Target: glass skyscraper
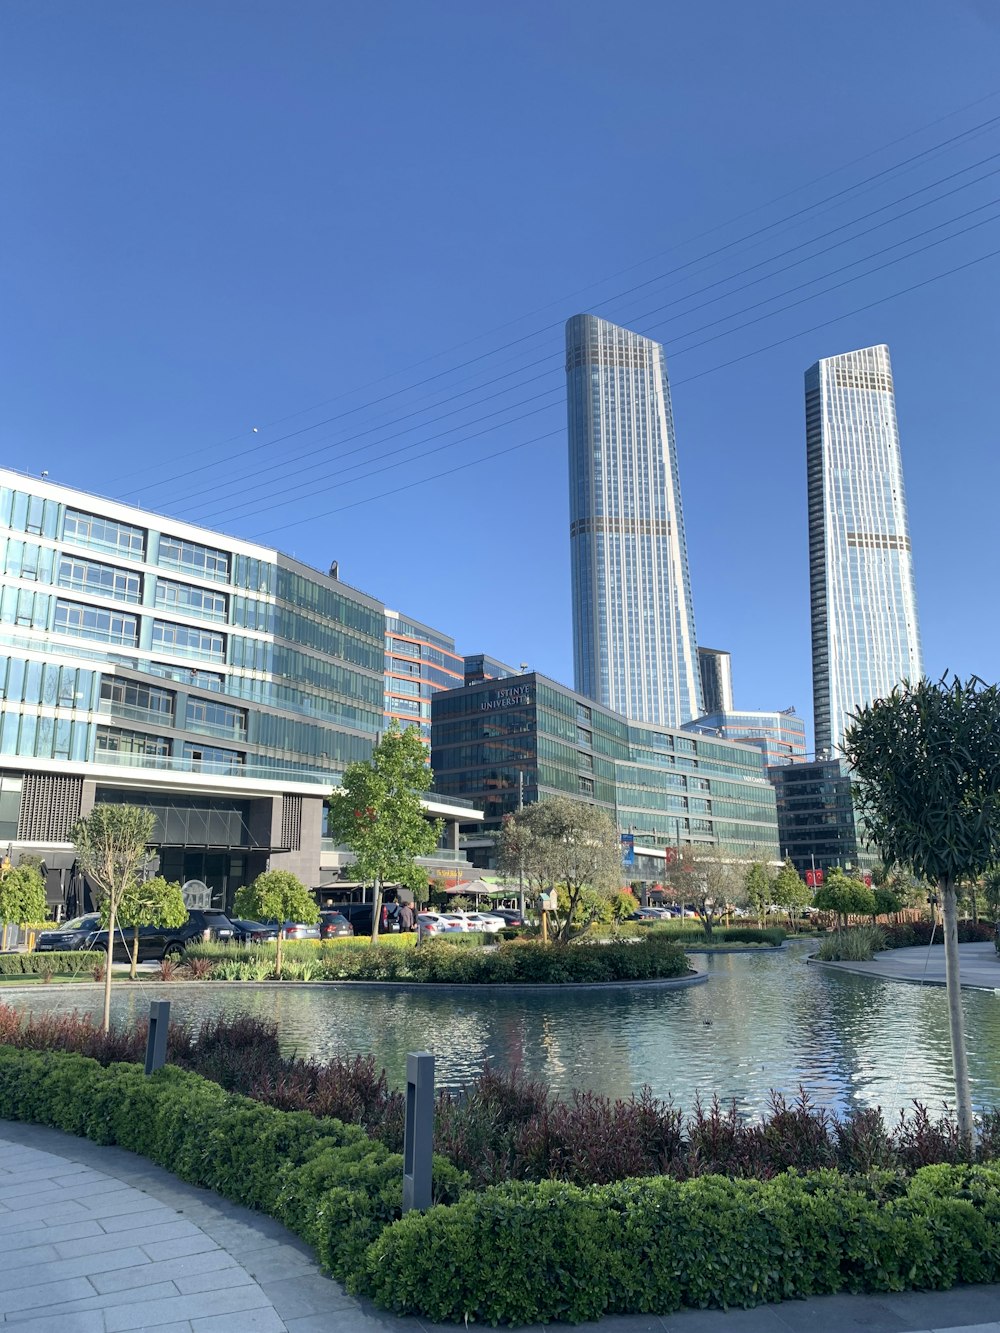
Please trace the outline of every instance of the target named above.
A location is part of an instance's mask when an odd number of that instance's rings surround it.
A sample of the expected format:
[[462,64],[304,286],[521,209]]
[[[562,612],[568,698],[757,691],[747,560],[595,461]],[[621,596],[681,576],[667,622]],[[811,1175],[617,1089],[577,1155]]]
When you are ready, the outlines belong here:
[[700,677],[669,386],[663,348],[654,341],[590,315],[576,315],[566,325],[571,560],[572,566],[575,682],[577,691],[635,721],[678,727],[703,712]]
[[897,683],[921,677],[922,664],[893,383],[888,347],[880,345],[821,360],[806,372],[805,385],[815,738],[817,756],[836,756],[852,713],[860,706],[885,696]]

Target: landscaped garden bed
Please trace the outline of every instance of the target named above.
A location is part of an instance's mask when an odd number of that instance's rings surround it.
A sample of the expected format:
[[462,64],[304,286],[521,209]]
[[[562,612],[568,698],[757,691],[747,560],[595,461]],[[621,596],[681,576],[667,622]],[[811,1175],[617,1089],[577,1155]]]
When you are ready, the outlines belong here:
[[[170,1057],[182,1064],[146,1078],[139,1066],[144,1030],[103,1034],[76,1016],[29,1020],[0,1005],[0,1117],[43,1123],[141,1153],[186,1179],[274,1216],[314,1246],[322,1263],[350,1288],[391,1309],[432,1319],[516,1324],[557,1318],[578,1321],[609,1313],[668,1312],[684,1306],[741,1306],[837,1291],[927,1289],[1000,1279],[1000,1167],[966,1163],[956,1128],[947,1117],[934,1121],[920,1108],[888,1127],[878,1112],[862,1111],[838,1120],[800,1098],[790,1105],[777,1098],[760,1124],[748,1124],[732,1107],[696,1107],[690,1116],[646,1093],[622,1103],[581,1093],[564,1103],[517,1076],[485,1071],[464,1098],[440,1098],[434,1172],[436,1207],[401,1219],[401,1099],[369,1059],[317,1064],[281,1059],[273,1027],[244,1018],[171,1031]],[[981,1122],[980,1158],[1000,1155],[1000,1115]],[[483,1161],[489,1144],[498,1145],[492,1164]]]

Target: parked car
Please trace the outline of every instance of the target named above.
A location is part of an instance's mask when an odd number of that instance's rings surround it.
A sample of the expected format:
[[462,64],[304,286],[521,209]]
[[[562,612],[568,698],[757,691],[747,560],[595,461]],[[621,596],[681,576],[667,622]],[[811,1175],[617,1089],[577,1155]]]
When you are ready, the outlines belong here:
[[[370,935],[372,931],[372,902],[364,903],[333,903],[327,910],[340,914],[350,923],[356,935]],[[398,903],[384,903],[382,907],[382,919],[380,923],[380,933],[399,932]]]
[[[220,909],[190,909],[187,922],[179,927],[140,926],[138,961],[156,960],[182,956],[187,946],[208,939],[223,941],[232,940],[235,934],[233,923]],[[116,931],[113,955],[116,959],[128,960],[134,932],[128,927]],[[99,930],[92,938],[92,946],[96,951],[107,950],[108,930]]]
[[657,908],[646,907],[638,909],[629,915],[626,919],[635,921],[641,924],[653,925],[664,920],[669,919],[670,914],[661,909]]
[[37,935],[35,949],[39,952],[80,950],[91,946],[96,933],[100,931],[101,921],[98,913],[90,913],[72,919],[62,923],[58,929],[41,932]]
[[448,915],[431,912],[422,912],[417,915],[418,936],[421,938],[426,935],[434,935],[450,933],[462,933],[465,927],[454,920]]
[[506,920],[494,914],[483,912],[473,912],[466,914],[470,930],[491,934],[497,933],[506,927]]
[[352,937],[355,933],[353,925],[339,912],[333,911],[323,911],[320,915],[320,934],[322,939],[346,937]]
[[299,922],[285,921],[281,928],[282,938],[288,940],[321,939],[320,924],[308,924]]
[[522,927],[526,924],[524,915],[519,911],[515,909],[506,909],[496,908],[491,910],[491,914],[502,919],[507,926],[518,928]]
[[277,925],[242,919],[231,919],[234,932],[233,938],[236,942],[244,944],[272,941],[278,937]]

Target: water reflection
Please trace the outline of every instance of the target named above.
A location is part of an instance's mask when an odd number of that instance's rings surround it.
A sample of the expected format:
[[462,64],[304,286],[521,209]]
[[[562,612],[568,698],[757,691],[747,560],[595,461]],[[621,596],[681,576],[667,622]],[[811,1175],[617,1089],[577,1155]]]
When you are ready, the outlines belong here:
[[[675,992],[648,990],[512,994],[335,988],[223,987],[186,984],[119,986],[114,1001],[116,1021],[129,1021],[144,1013],[150,998],[171,998],[175,1016],[195,1022],[210,1013],[247,1011],[277,1021],[285,1052],[317,1057],[372,1052],[397,1085],[404,1079],[406,1051],[429,1048],[438,1056],[438,1082],[455,1089],[469,1080],[487,1057],[501,1066],[518,1065],[556,1090],[585,1089],[622,1097],[648,1083],[656,1094],[689,1109],[697,1096],[732,1098],[749,1114],[763,1109],[772,1088],[793,1094],[801,1083],[818,1102],[833,1109],[880,1105],[889,1113],[917,1097],[938,1108],[951,1097],[951,1064],[944,990],[890,982],[807,966],[803,959],[814,944],[796,943],[780,954],[699,956],[695,965],[710,972],[709,984]],[[963,992],[974,1100],[980,1105],[1000,1104],[1000,998],[984,991]],[[97,1014],[99,995],[26,993],[15,1001],[38,1011],[72,1007]]]

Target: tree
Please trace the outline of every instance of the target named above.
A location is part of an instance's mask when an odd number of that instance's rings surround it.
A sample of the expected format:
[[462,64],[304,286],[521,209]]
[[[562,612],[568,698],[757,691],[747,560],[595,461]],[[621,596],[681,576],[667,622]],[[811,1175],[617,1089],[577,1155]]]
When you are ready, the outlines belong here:
[[15,868],[6,863],[0,870],[0,923],[5,927],[9,925],[21,925],[31,922],[41,922],[46,918],[47,906],[44,880],[36,867],[23,862]]
[[773,901],[773,881],[766,864],[758,861],[753,863],[747,868],[744,879],[744,892],[749,906],[756,916],[759,927],[763,928],[768,908]]
[[863,882],[848,875],[840,868],[834,868],[827,873],[824,884],[817,889],[812,902],[818,909],[836,914],[838,932],[846,925],[848,916],[853,915],[873,916],[876,909],[875,894]]
[[504,819],[498,842],[499,863],[504,874],[523,872],[526,881],[538,894],[561,890],[561,900],[555,918],[554,943],[564,944],[590,924],[589,906],[595,902],[583,891],[592,890],[603,900],[622,887],[621,842],[613,820],[601,807],[557,795],[531,805]]
[[961,880],[978,878],[994,864],[1000,844],[1000,689],[973,677],[966,681],[945,676],[935,683],[925,679],[895,687],[888,697],[859,708],[845,736],[844,751],[855,773],[857,807],[870,839],[886,862],[911,866],[914,872],[935,882],[943,910],[947,992],[959,1131],[971,1151],[975,1133],[961,1003],[956,887]]
[[666,886],[671,899],[683,905],[690,904],[697,910],[706,936],[710,939],[714,927],[729,908],[743,900],[745,891],[745,872],[743,867],[714,856],[699,854],[685,847],[676,859],[666,869]]
[[639,906],[638,900],[632,890],[623,888],[612,893],[610,899],[611,921],[614,929],[633,914]]
[[904,898],[891,881],[873,888],[873,894],[875,906],[874,916],[891,916],[897,914],[902,908],[904,904]]
[[356,872],[362,881],[373,886],[373,941],[378,937],[384,884],[399,884],[417,892],[426,888],[427,873],[414,859],[432,854],[440,837],[441,822],[426,819],[419,795],[430,788],[434,777],[426,762],[426,749],[415,726],[401,731],[395,721],[373,750],[371,760],[350,765],[344,775],[342,786],[331,797],[328,822],[331,836],[356,854]]
[[794,912],[813,903],[813,894],[795,869],[790,859],[786,858],[785,862],[775,879],[772,891],[774,903],[786,910],[790,928],[794,930]]
[[[176,927],[183,925],[188,920],[188,910],[184,902],[181,887],[176,883],[169,883],[160,875],[145,880],[140,878],[124,895],[118,907],[117,922],[120,927],[131,927],[133,932],[130,954],[130,979],[136,980],[139,948],[139,931],[142,926]],[[102,924],[108,925],[106,900],[102,905]]]
[[253,882],[238,889],[233,900],[236,917],[278,923],[276,947],[276,976],[280,979],[282,966],[282,927],[287,920],[313,925],[319,921],[319,909],[309,889],[291,872],[280,870],[270,870],[258,875]]
[[71,834],[80,865],[98,894],[108,927],[108,938],[102,1026],[105,1032],[109,1031],[113,951],[117,913],[125,896],[135,888],[149,854],[149,847],[155,826],[155,816],[151,810],[129,805],[96,805],[89,815],[77,822]]

